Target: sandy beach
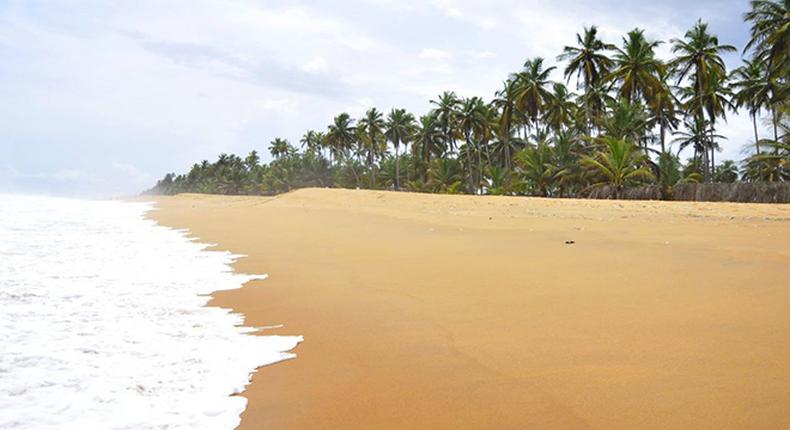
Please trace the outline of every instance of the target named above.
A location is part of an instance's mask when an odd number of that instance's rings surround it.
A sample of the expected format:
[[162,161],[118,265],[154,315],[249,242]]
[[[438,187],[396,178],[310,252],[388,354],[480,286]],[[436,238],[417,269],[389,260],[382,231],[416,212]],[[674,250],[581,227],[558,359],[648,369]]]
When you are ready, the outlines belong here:
[[159,210],[149,215],[163,225],[189,229],[202,241],[247,257],[235,263],[237,271],[269,274],[269,279],[251,282],[239,290],[216,293],[212,304],[244,313],[249,326],[285,325],[265,333],[305,336],[296,350],[297,358],[259,370],[245,394],[249,401],[241,429],[479,429],[790,428],[790,206],[711,203],[640,202],[431,195],[368,191],[306,189],[274,197],[234,197],[199,195],[155,197]]

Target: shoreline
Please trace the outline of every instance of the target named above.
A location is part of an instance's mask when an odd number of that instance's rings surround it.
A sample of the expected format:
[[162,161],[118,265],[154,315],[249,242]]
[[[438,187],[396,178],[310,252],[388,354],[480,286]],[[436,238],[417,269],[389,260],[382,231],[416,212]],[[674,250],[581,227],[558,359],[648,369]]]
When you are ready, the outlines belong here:
[[[369,191],[307,189],[273,197],[229,197],[198,195],[153,198],[158,209],[148,215],[162,225],[184,229],[220,250],[248,255],[232,265],[237,272],[269,273],[269,280],[250,282],[237,290],[214,293],[208,305],[226,307],[243,314],[248,327],[284,325],[265,334],[301,334],[307,340],[296,347],[297,357],[255,373],[243,396],[249,399],[240,428],[561,428],[706,427],[715,428],[790,425],[790,417],[780,409],[790,398],[790,346],[777,335],[790,325],[780,308],[790,302],[790,293],[780,288],[790,251],[780,238],[790,235],[790,208],[774,205],[634,201],[554,200],[503,197],[447,196]],[[761,280],[757,290],[746,287]]]

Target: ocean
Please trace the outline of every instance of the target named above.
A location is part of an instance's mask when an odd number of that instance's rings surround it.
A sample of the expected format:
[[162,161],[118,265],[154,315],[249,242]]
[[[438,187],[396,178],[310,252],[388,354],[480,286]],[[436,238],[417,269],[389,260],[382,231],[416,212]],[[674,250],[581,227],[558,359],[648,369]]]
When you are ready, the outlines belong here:
[[234,274],[229,266],[239,255],[213,251],[186,237],[186,232],[165,228],[143,217],[152,206],[143,202],[93,201],[43,197],[0,195],[0,429],[231,429],[237,427],[247,399],[232,395],[242,391],[257,367],[294,357],[289,351],[301,341],[301,336],[250,336],[254,329],[242,327],[243,317],[220,308],[204,306],[213,291],[239,288],[244,282],[264,276]]

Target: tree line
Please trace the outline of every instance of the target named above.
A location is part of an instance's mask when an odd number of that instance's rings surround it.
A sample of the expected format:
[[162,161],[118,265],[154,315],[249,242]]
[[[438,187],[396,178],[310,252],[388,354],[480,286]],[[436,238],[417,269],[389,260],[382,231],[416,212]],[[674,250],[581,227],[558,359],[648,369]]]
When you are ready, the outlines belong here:
[[[650,40],[642,29],[633,29],[616,45],[602,41],[595,25],[576,35],[576,45],[565,47],[556,60],[564,66],[562,82],[551,81],[555,67],[547,67],[543,58],[528,59],[521,70],[508,76],[491,100],[460,97],[449,90],[430,101],[431,111],[419,117],[396,107],[385,114],[372,107],[360,119],[341,112],[324,131],[308,130],[296,145],[278,137],[267,147],[274,160],[263,165],[256,150],[243,158],[222,153],[216,161],[196,164],[185,174],[167,174],[149,192],[168,194],[184,192],[232,194],[273,194],[307,186],[406,190],[418,192],[555,196],[581,196],[598,187],[609,186],[616,198],[625,187],[655,183],[669,197],[673,186],[683,182],[790,181],[790,0],[753,0],[743,18],[750,26],[751,37],[743,51],[743,65],[729,71],[722,56],[736,51],[736,47],[721,43],[701,19],[680,38],[670,40],[672,59],[661,60],[655,50],[663,41]],[[716,155],[724,138],[716,132],[729,113],[744,109],[752,118],[754,141],[746,145],[747,156],[739,163],[728,160],[717,163]],[[759,122],[767,124],[770,134],[760,135]],[[682,161],[679,154],[688,148],[693,155]]]

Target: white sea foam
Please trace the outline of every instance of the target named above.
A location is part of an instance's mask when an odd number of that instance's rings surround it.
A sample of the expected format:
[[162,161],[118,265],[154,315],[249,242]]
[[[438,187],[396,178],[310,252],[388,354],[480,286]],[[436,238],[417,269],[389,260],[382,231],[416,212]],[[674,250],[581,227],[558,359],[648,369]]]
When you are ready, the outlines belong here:
[[107,201],[91,201],[0,195],[0,429],[230,429],[236,427],[247,400],[233,394],[242,391],[256,367],[294,357],[288,352],[302,339],[297,336],[253,336],[245,334],[252,329],[242,327],[243,318],[226,310],[204,306],[209,292],[237,288],[253,277],[233,274],[228,264],[239,256],[204,250],[205,246],[186,239],[184,233],[162,227],[142,218],[147,204]]

